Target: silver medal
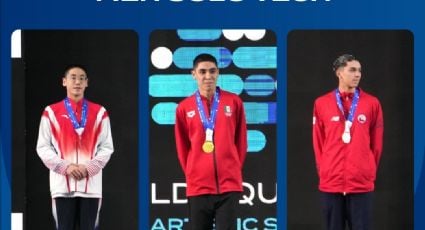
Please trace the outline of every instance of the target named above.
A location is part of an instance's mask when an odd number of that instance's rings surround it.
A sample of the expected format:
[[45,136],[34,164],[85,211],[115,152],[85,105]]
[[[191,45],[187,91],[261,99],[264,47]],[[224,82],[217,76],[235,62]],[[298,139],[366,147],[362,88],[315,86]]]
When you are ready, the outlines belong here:
[[348,121],[345,121],[345,125],[344,132],[342,136],[342,141],[347,144],[348,143],[350,143],[351,139],[350,128],[351,130],[352,122]]
[[351,140],[351,136],[349,132],[344,132],[342,136],[342,139],[344,143],[348,144]]

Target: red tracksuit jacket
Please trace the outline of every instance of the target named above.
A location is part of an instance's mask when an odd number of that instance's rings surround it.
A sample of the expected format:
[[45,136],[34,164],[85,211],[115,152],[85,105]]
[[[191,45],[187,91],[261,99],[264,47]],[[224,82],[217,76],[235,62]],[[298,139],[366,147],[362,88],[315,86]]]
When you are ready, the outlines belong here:
[[[175,136],[178,158],[186,178],[187,187],[186,192],[187,196],[194,196],[206,194],[220,194],[233,191],[243,191],[242,184],[242,167],[246,157],[247,145],[247,135],[245,115],[242,101],[238,96],[232,93],[220,89],[220,97],[213,137],[215,148],[213,153],[205,153],[202,149],[202,145],[205,140],[205,131],[200,118],[197,106],[195,94],[181,101],[176,109]],[[209,108],[207,105],[207,99],[201,96],[204,107],[209,118]]]
[[314,106],[313,117],[313,144],[315,155],[317,169],[319,177],[319,190],[324,192],[341,193],[356,193],[373,191],[377,168],[381,156],[383,140],[383,114],[381,106],[377,98],[360,90],[360,97],[357,108],[355,112],[351,129],[351,143],[344,144],[341,137],[344,131],[345,118],[337,105],[335,92],[334,90],[316,99]]

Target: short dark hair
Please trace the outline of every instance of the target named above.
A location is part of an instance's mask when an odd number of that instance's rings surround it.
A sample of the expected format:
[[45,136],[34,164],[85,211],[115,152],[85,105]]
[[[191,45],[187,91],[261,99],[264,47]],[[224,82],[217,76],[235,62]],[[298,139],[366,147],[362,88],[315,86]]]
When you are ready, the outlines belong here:
[[217,66],[217,62],[216,58],[213,55],[205,53],[203,53],[198,55],[194,58],[193,63],[193,69],[195,69],[200,62],[206,62],[204,61],[213,62],[217,67],[218,65]]
[[67,77],[66,76],[71,69],[76,68],[82,69],[86,74],[87,76],[88,74],[87,68],[84,65],[80,64],[71,64],[66,66],[63,75],[64,73],[63,77]]
[[333,71],[337,71],[339,67],[344,67],[348,64],[346,63],[354,60],[359,61],[353,55],[349,54],[344,54],[340,56],[333,62]]

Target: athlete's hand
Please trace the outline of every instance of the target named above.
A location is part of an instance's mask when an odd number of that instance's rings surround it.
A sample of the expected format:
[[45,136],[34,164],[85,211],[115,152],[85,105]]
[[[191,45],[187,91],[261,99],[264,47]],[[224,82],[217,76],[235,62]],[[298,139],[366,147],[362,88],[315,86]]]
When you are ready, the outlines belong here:
[[70,176],[77,180],[79,180],[83,178],[84,176],[84,174],[79,170],[79,166],[76,164],[71,164],[67,167],[66,171],[66,175]]
[[88,172],[86,166],[82,164],[79,164],[78,167],[79,170],[82,175],[82,178],[80,179],[86,178],[88,176]]

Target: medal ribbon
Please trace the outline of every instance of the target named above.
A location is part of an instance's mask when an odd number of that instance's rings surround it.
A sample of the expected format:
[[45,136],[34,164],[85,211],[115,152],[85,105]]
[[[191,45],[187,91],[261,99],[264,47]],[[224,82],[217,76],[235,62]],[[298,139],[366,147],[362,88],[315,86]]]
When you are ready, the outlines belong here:
[[86,127],[85,126],[87,121],[87,106],[88,108],[87,102],[84,98],[83,100],[82,109],[81,122],[78,122],[78,121],[75,115],[70,102],[69,99],[70,98],[65,98],[64,103],[68,113],[68,115],[75,130]]
[[337,88],[335,91],[336,98],[337,104],[338,107],[344,116],[344,118],[348,121],[352,123],[354,116],[359,100],[359,91],[356,87],[353,98],[352,103],[350,107],[349,114],[347,115],[345,115],[344,110],[341,99],[339,90]]
[[207,119],[204,106],[203,105],[199,90],[196,93],[196,99],[198,111],[199,112],[201,121],[205,130],[209,129],[214,130],[215,123],[216,121],[216,117],[218,109],[220,89],[217,86],[214,96],[214,100],[210,110],[210,117]]

